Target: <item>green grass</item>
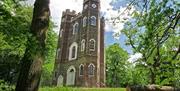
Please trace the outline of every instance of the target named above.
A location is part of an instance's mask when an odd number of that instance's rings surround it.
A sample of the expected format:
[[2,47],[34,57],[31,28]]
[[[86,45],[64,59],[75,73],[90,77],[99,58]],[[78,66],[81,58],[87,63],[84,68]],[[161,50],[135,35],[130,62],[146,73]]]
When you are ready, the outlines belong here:
[[60,87],[55,87],[53,88],[47,87],[43,88],[40,88],[40,91],[125,91],[125,89],[123,88],[74,88]]

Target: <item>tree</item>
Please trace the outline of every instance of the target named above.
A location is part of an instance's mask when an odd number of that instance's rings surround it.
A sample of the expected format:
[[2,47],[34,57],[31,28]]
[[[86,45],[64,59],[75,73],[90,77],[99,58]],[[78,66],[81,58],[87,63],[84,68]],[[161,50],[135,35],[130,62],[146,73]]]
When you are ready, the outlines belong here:
[[149,76],[148,78],[149,70],[148,69],[143,67],[144,66],[140,66],[142,65],[137,63],[135,64],[131,64],[131,66],[129,66],[128,71],[129,74],[131,74],[127,76],[131,76],[128,78],[131,78],[127,81],[129,81],[128,84],[129,85],[147,85],[149,82],[149,78],[148,80]]
[[106,71],[107,75],[107,85],[112,86],[110,87],[114,87],[125,86],[127,82],[126,75],[127,77],[126,71],[128,62],[127,61],[128,57],[128,53],[121,48],[119,44],[115,43],[115,44],[109,46],[106,50],[106,65],[107,73]]
[[[157,0],[143,0],[145,1],[137,0],[132,0],[130,4],[127,7],[127,12],[123,12],[128,14],[128,10],[132,9],[133,8],[137,8],[135,9],[137,10],[132,13],[132,19],[129,19],[129,21],[125,23],[125,29],[124,27],[123,32],[127,37],[127,45],[130,45],[135,53],[137,52],[142,54],[143,56],[142,60],[139,60],[139,62],[144,68],[148,68],[149,70],[150,75],[149,75],[151,82],[150,81],[151,84],[172,85],[175,80],[174,78],[175,78],[173,74],[175,74],[174,71],[180,69],[178,68],[179,64],[179,61],[180,45],[178,41],[179,37],[179,27],[178,23],[180,18],[180,15],[178,5],[179,7],[178,1],[172,0],[165,0],[161,1]],[[117,17],[116,20],[120,18],[122,17]],[[176,42],[172,43],[172,40]],[[173,52],[173,49],[177,49],[175,50]]]
[[26,49],[24,56],[21,62],[21,69],[16,87],[16,91],[38,91],[38,88],[40,81],[42,66],[45,56],[44,54],[46,35],[48,29],[50,12],[49,5],[49,0],[36,0],[34,6],[33,18],[32,21],[30,31],[31,36],[28,37],[28,42],[29,42]]

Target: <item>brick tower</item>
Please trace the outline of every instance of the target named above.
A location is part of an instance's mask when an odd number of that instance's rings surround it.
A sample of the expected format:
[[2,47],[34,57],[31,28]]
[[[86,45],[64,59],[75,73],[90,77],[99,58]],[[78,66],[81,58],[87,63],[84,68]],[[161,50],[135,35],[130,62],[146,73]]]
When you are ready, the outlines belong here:
[[67,10],[62,13],[61,25],[58,43],[58,45],[55,63],[53,81],[53,85],[62,86],[67,86],[88,87],[96,87],[103,86],[105,83],[105,72],[104,51],[104,26],[105,28],[104,18],[100,16],[100,0],[84,0],[83,5],[83,9],[82,13],[78,13],[77,15],[75,11],[73,11]]

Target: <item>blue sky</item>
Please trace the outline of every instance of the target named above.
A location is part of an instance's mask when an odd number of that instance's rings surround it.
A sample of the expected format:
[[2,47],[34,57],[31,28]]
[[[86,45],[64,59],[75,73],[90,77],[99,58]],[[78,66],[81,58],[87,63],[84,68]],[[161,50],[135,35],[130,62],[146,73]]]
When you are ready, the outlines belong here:
[[132,54],[133,52],[132,53],[132,48],[129,46],[125,45],[125,41],[126,39],[125,35],[121,34],[119,39],[118,40],[116,39],[112,36],[113,34],[113,32],[105,32],[105,45],[106,47],[115,43],[119,43],[121,47],[129,53]]

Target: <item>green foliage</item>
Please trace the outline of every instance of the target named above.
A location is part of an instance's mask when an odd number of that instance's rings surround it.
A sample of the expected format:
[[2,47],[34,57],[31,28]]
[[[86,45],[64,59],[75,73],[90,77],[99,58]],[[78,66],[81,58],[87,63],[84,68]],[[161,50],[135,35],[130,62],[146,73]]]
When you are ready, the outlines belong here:
[[32,8],[27,6],[18,6],[17,8],[17,3],[15,3],[11,0],[3,0],[2,2],[1,0],[0,10],[3,10],[1,11],[0,12],[1,16],[0,17],[0,70],[1,68],[0,75],[0,79],[2,79],[10,83],[15,83],[17,78],[17,74],[19,69],[19,65],[20,61],[24,54],[26,48],[28,36],[29,36],[29,33],[28,33],[30,25],[32,14]]
[[53,23],[51,23],[48,31],[46,45],[46,52],[45,61],[43,67],[43,71],[41,81],[41,86],[50,86],[52,81],[52,74],[54,66],[56,52],[57,44],[57,38],[58,40],[57,32],[56,34],[54,30],[53,32]]
[[[178,73],[179,67],[179,58],[180,60],[178,48],[179,49],[180,45],[178,41],[179,41],[180,37],[179,34],[179,30],[180,26],[178,25],[179,19],[179,10],[178,6],[179,6],[178,2],[177,2],[173,0],[165,0],[161,1],[153,0],[146,0],[143,2],[138,2],[137,0],[137,3],[141,3],[142,7],[135,4],[133,5],[138,8],[133,14],[133,18],[125,24],[125,29],[124,27],[123,33],[128,37],[126,45],[131,45],[135,53],[141,53],[143,56],[142,60],[138,60],[138,65],[142,65],[143,69],[140,70],[148,70],[149,74],[149,80],[151,80],[150,84],[171,85],[177,85],[173,82],[177,82],[177,79],[174,79],[176,74],[175,74],[177,70]],[[173,49],[177,49],[177,50],[173,50]],[[178,80],[180,79],[179,77]]]
[[25,44],[26,46],[28,31],[29,31],[30,21],[31,21],[29,17],[28,19],[27,16],[30,17],[32,12],[28,12],[30,11],[30,8],[29,7],[25,7],[22,9],[17,8],[17,10],[13,12],[17,15],[11,16],[8,17],[8,15],[0,16],[0,33],[4,35],[2,36],[6,36],[2,39],[5,41],[6,41],[6,46],[7,44],[8,48],[3,48],[5,49],[1,51],[1,53],[3,52],[2,56],[7,55],[19,55],[19,57],[22,57],[24,53],[24,51],[26,47]]
[[128,80],[127,78],[128,82],[128,85],[147,85],[149,81],[148,76],[148,72],[149,74],[148,69],[145,69],[140,66],[141,65],[136,64],[136,66],[133,66],[133,64],[130,64],[130,65],[127,72]]
[[13,86],[9,86],[11,85],[6,82],[2,80],[0,80],[0,91],[15,91]]
[[106,67],[107,73],[107,85],[111,87],[116,87],[125,86],[127,83],[127,70],[125,69],[129,68],[127,66],[128,62],[127,61],[128,57],[128,53],[121,48],[120,49],[120,45],[118,44],[114,44],[110,46],[106,49],[106,65],[107,69]]
[[2,54],[4,54],[4,50],[9,49],[10,49],[10,47],[6,41],[4,39],[7,37],[2,33],[0,31],[0,44],[1,42],[0,47],[0,55],[1,55],[5,56]]

